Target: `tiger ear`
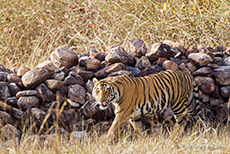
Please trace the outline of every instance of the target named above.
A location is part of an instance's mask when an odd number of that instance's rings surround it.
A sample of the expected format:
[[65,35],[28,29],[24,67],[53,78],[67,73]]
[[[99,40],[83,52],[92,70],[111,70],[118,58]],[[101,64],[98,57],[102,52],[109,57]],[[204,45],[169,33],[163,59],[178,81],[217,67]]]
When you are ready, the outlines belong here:
[[93,82],[95,85],[98,81],[98,79],[94,78],[93,77]]

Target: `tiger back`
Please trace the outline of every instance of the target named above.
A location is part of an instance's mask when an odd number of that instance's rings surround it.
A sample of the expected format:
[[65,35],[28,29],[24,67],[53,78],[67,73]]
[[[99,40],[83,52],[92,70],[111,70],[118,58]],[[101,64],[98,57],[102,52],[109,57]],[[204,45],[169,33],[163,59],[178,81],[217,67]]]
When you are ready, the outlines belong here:
[[110,140],[113,135],[117,135],[119,132],[119,128],[125,125],[128,119],[133,126],[136,133],[139,134],[139,132],[135,126],[134,120],[138,118],[142,115],[152,115],[165,110],[168,108],[171,108],[175,117],[177,123],[183,126],[186,122],[186,116],[188,115],[194,117],[196,117],[199,113],[201,109],[199,107],[199,100],[198,89],[194,79],[192,75],[186,72],[178,71],[174,70],[170,70],[147,76],[141,77],[131,77],[127,75],[118,76],[114,77],[110,77],[99,81],[95,78],[93,79],[94,85],[93,92],[93,96],[99,105],[101,109],[105,109],[109,103],[113,103],[115,107],[115,114],[116,116],[107,134],[106,138]]

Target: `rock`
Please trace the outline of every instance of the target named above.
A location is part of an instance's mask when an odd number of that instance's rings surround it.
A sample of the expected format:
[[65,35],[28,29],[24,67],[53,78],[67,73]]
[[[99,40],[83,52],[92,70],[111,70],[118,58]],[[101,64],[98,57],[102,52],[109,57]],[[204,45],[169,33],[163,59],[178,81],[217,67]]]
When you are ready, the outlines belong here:
[[196,82],[199,88],[203,93],[208,94],[214,91],[215,89],[215,84],[213,79],[209,77],[202,77],[196,76],[198,77],[195,77]]
[[209,94],[202,94],[201,99],[202,102],[205,103],[209,102],[209,97],[210,99]]
[[12,125],[11,124],[7,124],[2,128],[0,129],[1,135],[4,139],[5,137],[5,140],[10,140],[15,138],[19,138],[19,140],[21,136],[21,132]]
[[216,85],[215,84],[215,89],[211,94],[211,96],[215,98],[222,99],[219,91],[219,87]]
[[7,78],[7,77],[9,73],[5,72],[0,72],[0,82],[6,82]]
[[64,80],[65,76],[65,74],[62,70],[61,72],[55,74],[51,77],[55,80],[59,80],[60,81]]
[[152,66],[151,68],[147,68],[136,74],[136,77],[140,77],[145,76],[152,74],[158,73],[163,70],[160,66],[156,65]]
[[16,94],[16,98],[18,98],[28,96],[37,96],[38,92],[37,94],[37,91],[33,90],[22,90],[24,91],[20,91]]
[[2,100],[3,101],[8,97],[12,96],[11,95],[11,94],[8,87],[6,82],[0,82],[0,102]]
[[169,59],[163,57],[159,57],[156,63],[158,65],[161,67],[162,67],[164,62]]
[[47,79],[45,82],[47,86],[50,90],[54,92],[60,89],[67,84],[66,83],[66,82],[53,79]]
[[48,78],[52,76],[52,75],[47,69],[43,68],[37,68],[33,69],[29,71],[25,74],[22,77],[22,82],[24,86],[28,89],[32,89],[38,85],[43,82]]
[[93,81],[89,80],[88,80],[85,85],[86,88],[88,92],[92,93],[92,88],[93,90],[94,85]]
[[197,48],[200,53],[204,53],[209,55],[213,58],[214,58],[213,53],[209,51],[207,47],[203,44],[200,44],[200,46],[199,44]]
[[226,86],[224,86],[220,88],[220,92],[221,96],[225,98],[229,98],[230,96],[230,85]]
[[198,67],[204,66],[213,61],[213,59],[208,54],[202,53],[192,53],[188,55],[188,60],[192,62],[198,66],[200,66]]
[[181,63],[181,59],[179,58],[170,57],[170,60],[177,64],[179,66]]
[[219,57],[215,57],[213,63],[218,65],[219,66],[225,66],[226,64],[223,58]]
[[18,108],[17,101],[18,101],[16,97],[8,97],[6,103],[11,106],[14,107]]
[[49,60],[47,61],[46,61],[42,63],[41,63],[36,67],[40,68],[44,68],[48,70],[49,72],[56,73],[60,71],[53,63],[53,62]]
[[131,72],[129,71],[124,70],[120,70],[120,71],[110,73],[107,77],[115,76],[126,75],[130,76],[131,74]]
[[76,83],[74,84],[84,85],[84,81],[82,77],[78,74],[72,71],[70,71],[69,74],[69,76],[71,76],[75,78],[76,79]]
[[89,54],[90,57],[98,59],[98,60],[103,61],[105,58],[105,54],[101,52],[99,52],[95,49],[91,48],[93,49],[90,49]]
[[68,88],[68,98],[69,98],[74,101],[77,102],[81,103],[79,104],[84,104],[85,102],[85,91],[84,87],[81,86],[77,84],[73,85],[70,85]]
[[17,85],[16,83],[10,83],[8,86],[9,89],[12,95],[12,96],[16,96],[17,92],[21,91],[21,90]]
[[217,46],[214,50],[214,52],[219,52],[223,53],[226,49],[223,45],[221,45]]
[[84,57],[80,57],[79,60],[79,66],[83,67],[87,66],[86,65],[87,60],[92,59],[91,57],[87,56],[82,56]]
[[224,61],[226,65],[230,66],[230,56],[226,58],[225,57]]
[[0,118],[4,125],[9,124],[7,123],[14,125],[14,121],[10,114],[6,112],[2,111],[0,111]]
[[213,69],[215,69],[219,67],[217,64],[207,64],[207,66]]
[[135,75],[141,71],[141,70],[135,67],[131,67],[127,66],[126,68],[126,72],[127,71],[131,72],[131,76],[134,77],[135,77]]
[[20,110],[16,108],[12,108],[13,112],[13,116],[18,120],[22,120],[21,119],[23,112]]
[[59,46],[55,51],[51,53],[50,58],[54,65],[59,68],[63,67],[63,66],[67,68],[72,68],[70,67],[74,66],[78,64],[78,56],[72,49],[67,46]]
[[38,108],[31,108],[30,112],[31,110],[31,116],[36,119],[37,122],[42,123],[43,122],[46,115],[46,112]]
[[182,63],[179,65],[179,69],[188,73],[191,74],[190,70],[188,69],[184,63]]
[[31,70],[27,67],[20,67],[16,70],[18,71],[15,73],[18,77],[22,77],[23,75],[29,71]]
[[22,82],[21,78],[16,75],[17,74],[12,73],[10,74],[8,74],[7,77],[7,81],[10,82],[16,83],[20,88],[23,88],[24,87]]
[[113,64],[113,63],[117,63],[120,62],[126,65],[128,61],[127,54],[123,48],[119,46],[112,46],[108,49],[105,59],[105,61],[109,62]]
[[20,108],[23,110],[25,110],[32,107],[37,107],[39,106],[39,102],[40,102],[38,98],[35,96],[27,96],[25,97],[20,97],[18,100],[17,104],[19,107]]
[[79,112],[83,115],[85,119],[92,118],[100,121],[105,120],[104,117],[105,119],[104,115],[105,116],[104,112],[97,107],[94,103],[90,102],[86,102],[79,110]]
[[85,140],[85,139],[87,136],[87,132],[85,131],[75,131],[71,133],[70,136],[70,141],[73,145],[74,144],[81,141]]
[[136,63],[135,57],[133,53],[127,52],[127,56],[128,60],[127,65],[129,66],[133,66],[134,67]]
[[154,43],[156,44],[151,44],[146,53],[147,54],[145,54],[148,59],[152,62],[156,60],[160,57],[170,58],[171,57],[175,56],[179,51],[177,49],[170,46],[166,44],[160,43]]
[[110,66],[107,66],[101,69],[96,72],[94,73],[96,74],[94,74],[97,79],[101,79],[106,77],[106,76],[109,74],[105,72],[110,68],[111,68],[111,64]]
[[199,69],[192,73],[193,76],[201,76],[212,77],[213,72],[211,68],[207,67],[203,67]]
[[65,86],[64,86],[58,91],[56,91],[56,100],[62,102],[64,102],[67,98],[67,94],[68,88]]
[[37,91],[38,95],[39,98],[42,99],[43,102],[51,102],[55,100],[56,100],[56,95],[43,83],[41,84],[38,86],[37,86],[35,90]]
[[97,71],[100,66],[101,62],[101,61],[97,59],[91,58],[92,59],[88,59],[86,62],[86,69],[89,71]]
[[217,106],[224,103],[223,99],[221,99],[210,97],[210,105],[213,106]]
[[142,56],[140,59],[136,58],[136,63],[135,67],[140,68],[138,69],[142,70],[146,68],[150,68],[151,67],[151,63],[150,62],[145,56]]
[[185,57],[188,57],[189,54],[194,53],[198,53],[200,51],[196,48],[198,47],[190,47],[185,53]]
[[[183,54],[185,54],[186,50],[180,43],[175,42],[168,40],[164,40],[162,43],[166,44],[177,49]],[[179,65],[179,64],[178,63],[178,65]]]
[[10,73],[14,73],[9,69],[4,66],[5,65],[0,64],[0,72],[6,72],[10,74]]
[[78,67],[75,66],[73,67],[69,70],[73,71],[78,74],[83,78],[84,82],[88,81],[90,79],[94,76],[94,73],[90,71],[86,71]]
[[230,107],[229,102],[227,103],[221,104],[216,107],[213,109],[216,114],[216,118],[215,121],[219,122],[228,123],[229,121],[229,115]]
[[216,83],[219,85],[230,85],[230,66],[219,66],[218,68],[213,70],[213,74],[215,78]]
[[186,64],[186,68],[191,72],[194,72],[197,68],[195,64],[191,62],[189,62]]
[[166,60],[163,64],[162,68],[166,70],[178,70],[179,68],[179,67],[176,63],[172,62],[174,61]]
[[126,68],[126,66],[122,63],[117,63],[113,64],[107,67],[109,68],[105,70],[106,73],[110,73],[119,71]]
[[79,108],[80,106],[81,105],[77,102],[70,100],[72,99],[67,99],[67,101],[70,105],[71,107],[75,108]]
[[132,39],[128,41],[127,42],[125,47],[125,51],[133,53],[135,56],[140,58],[141,57],[146,53],[147,49],[145,45],[144,41],[138,38],[136,39]]

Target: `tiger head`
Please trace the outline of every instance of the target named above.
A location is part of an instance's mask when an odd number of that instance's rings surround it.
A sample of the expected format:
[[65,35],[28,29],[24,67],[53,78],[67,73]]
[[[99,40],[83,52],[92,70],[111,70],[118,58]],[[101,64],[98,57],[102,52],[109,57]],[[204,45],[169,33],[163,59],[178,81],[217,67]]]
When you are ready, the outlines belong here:
[[108,107],[109,103],[111,103],[115,104],[119,99],[119,94],[118,94],[116,86],[114,86],[114,83],[116,83],[116,77],[111,77],[101,80],[100,81],[95,78],[93,78],[94,86],[92,93],[92,94],[96,101],[96,103],[95,105],[99,104],[99,108],[103,110],[104,110]]

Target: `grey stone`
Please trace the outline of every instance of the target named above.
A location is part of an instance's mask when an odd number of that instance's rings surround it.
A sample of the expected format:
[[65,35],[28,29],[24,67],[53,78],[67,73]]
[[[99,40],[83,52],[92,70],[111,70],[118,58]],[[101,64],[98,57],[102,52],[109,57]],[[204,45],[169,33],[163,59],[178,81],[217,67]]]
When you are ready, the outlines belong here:
[[85,85],[86,88],[88,92],[92,93],[92,88],[93,90],[94,85],[93,81],[89,80],[88,80]]
[[16,94],[16,98],[18,98],[28,96],[37,96],[38,92],[37,94],[37,91],[33,90],[22,90],[24,91],[20,91]]
[[6,98],[11,96],[11,94],[6,82],[0,82],[0,100],[4,101]]
[[203,93],[208,94],[214,91],[215,89],[215,84],[213,79],[209,77],[202,77],[196,76],[198,77],[195,77],[196,82],[199,88]]
[[48,88],[52,91],[56,91],[60,89],[67,84],[66,83],[66,82],[53,79],[47,79],[45,82]]
[[212,62],[213,60],[210,55],[203,53],[192,53],[188,55],[188,60],[192,62],[198,66],[200,67],[203,66],[207,65],[207,64]]
[[16,96],[17,92],[21,91],[21,90],[17,85],[16,83],[10,83],[8,86],[9,89],[12,95],[12,96]]
[[48,70],[49,72],[53,72],[54,73],[55,72],[56,73],[60,71],[59,68],[58,68],[54,65],[52,61],[48,60],[49,61],[46,61],[42,63],[41,63],[36,67],[40,68],[44,68]]
[[7,78],[7,75],[10,73],[4,72],[0,72],[0,82],[6,82]]
[[55,80],[59,80],[60,81],[64,80],[65,76],[65,73],[62,71],[58,73],[56,73],[51,77]]
[[38,86],[37,86],[35,90],[37,91],[38,95],[38,97],[42,99],[43,102],[51,102],[55,100],[56,100],[56,95],[43,83],[41,84]]
[[7,124],[2,128],[0,129],[1,135],[1,136],[7,140],[10,140],[16,138],[16,137],[20,139],[21,135],[21,132],[12,125],[11,124]]
[[147,60],[149,59],[144,56],[143,55],[140,59],[136,58],[136,63],[135,67],[140,68],[138,69],[142,70],[146,68],[150,68],[151,66],[151,64],[149,60]]
[[160,43],[154,43],[156,44],[151,44],[146,53],[147,54],[145,54],[148,59],[152,62],[156,60],[160,57],[171,58],[169,57],[174,57],[179,51],[177,49],[170,46],[166,44]]
[[0,118],[4,124],[8,124],[7,123],[14,125],[14,121],[10,114],[4,111],[0,111]]
[[25,97],[20,97],[18,100],[17,104],[19,107],[20,108],[23,110],[25,110],[32,107],[38,107],[40,102],[38,98],[35,96],[27,96]]
[[93,72],[97,71],[100,66],[101,62],[101,61],[97,59],[91,58],[92,59],[88,59],[86,62],[86,69],[89,71],[95,71]]
[[220,88],[220,92],[222,97],[227,98],[229,98],[230,96],[230,85],[226,86],[224,86]]
[[215,78],[216,83],[219,85],[230,85],[230,66],[219,66],[218,68],[213,70],[213,74]]
[[199,69],[192,73],[193,76],[203,76],[212,77],[213,73],[212,69],[209,67],[203,67]]
[[18,77],[22,77],[23,75],[29,71],[31,70],[27,67],[19,67],[17,70],[16,74]]
[[167,61],[164,61],[162,68],[166,70],[178,70],[179,68],[179,66],[174,62],[169,60],[165,60]]
[[11,106],[14,107],[18,108],[17,101],[18,101],[16,97],[8,97],[6,103]]
[[80,102],[78,103],[83,104],[85,103],[85,91],[84,87],[81,86],[77,84],[73,85],[70,85],[68,88],[68,98],[76,102]]
[[126,75],[130,76],[131,74],[131,72],[129,71],[124,70],[120,70],[120,71],[113,72],[108,75],[107,77],[115,76]]
[[132,72],[131,75],[132,77],[136,77],[134,76],[141,71],[139,68],[127,66],[126,69],[128,71]]
[[23,88],[24,86],[20,77],[19,78],[16,74],[12,73],[10,74],[8,74],[7,77],[7,81],[9,82],[13,82],[17,84],[20,88]]
[[112,46],[108,49],[105,59],[105,61],[107,61],[111,63],[116,63],[120,62],[124,64],[127,64],[128,60],[126,51],[121,47],[119,46]]
[[128,41],[127,42],[125,47],[125,51],[133,53],[135,56],[140,58],[141,57],[146,53],[147,49],[145,45],[144,41],[138,38],[136,39],[132,39]]
[[92,78],[94,74],[93,72],[84,70],[78,67],[75,66],[73,67],[69,70],[73,71],[81,76],[85,82]]
[[79,108],[80,106],[81,105],[77,102],[70,100],[72,99],[67,99],[67,101],[70,105],[71,107],[75,108]]
[[224,59],[225,64],[230,66],[230,56],[225,58]]
[[29,71],[25,74],[22,77],[22,82],[25,87],[29,89],[32,89],[38,85],[43,82],[47,79],[53,75],[46,69],[44,68],[36,68],[34,69],[33,69]]
[[71,49],[67,46],[59,46],[55,51],[51,53],[50,58],[52,62],[53,62],[56,67],[60,68],[64,66],[64,67],[69,68],[78,64],[78,55]]
[[98,60],[103,61],[105,58],[105,54],[101,52],[99,52],[95,49],[91,48],[93,49],[90,49],[89,54],[90,57],[98,59]]

